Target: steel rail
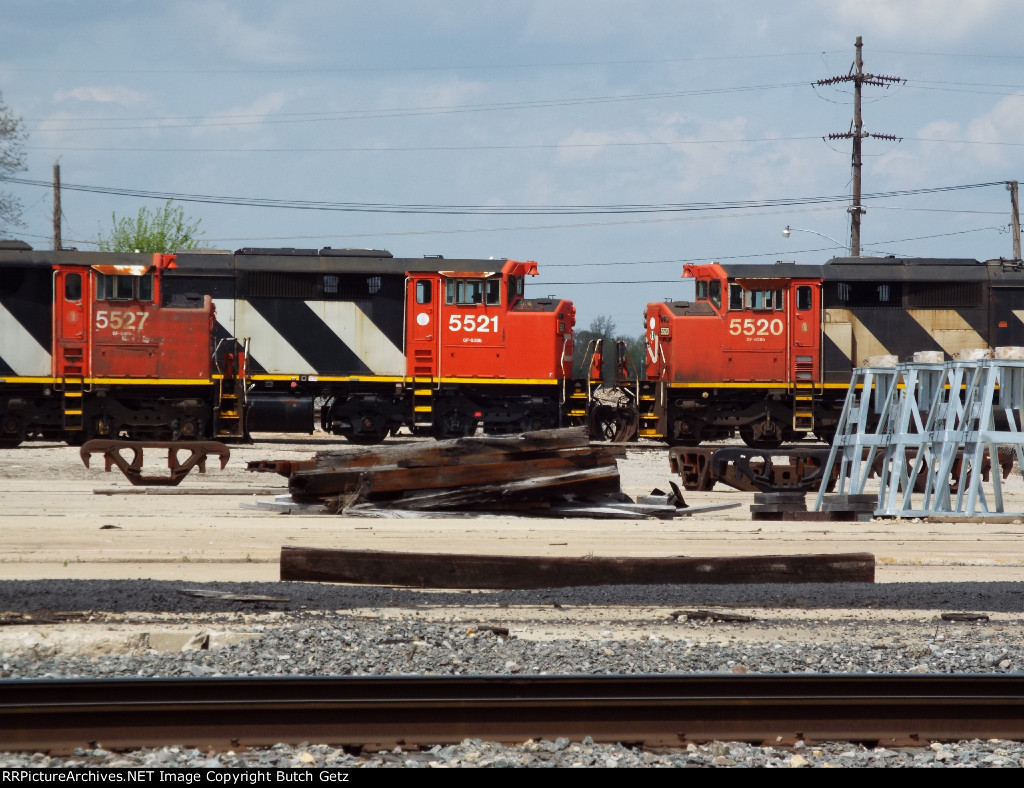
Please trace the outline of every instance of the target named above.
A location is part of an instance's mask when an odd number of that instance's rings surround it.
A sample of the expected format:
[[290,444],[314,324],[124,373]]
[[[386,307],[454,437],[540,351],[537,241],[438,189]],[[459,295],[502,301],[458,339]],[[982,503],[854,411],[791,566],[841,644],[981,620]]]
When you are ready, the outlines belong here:
[[931,742],[971,739],[1024,740],[1024,675],[750,675],[674,675],[387,677],[319,677],[0,680],[0,751],[69,751],[76,747],[99,746],[115,750],[176,745],[221,749],[310,742],[369,749],[455,743],[471,737],[507,743],[559,738],[667,746],[722,740],[781,746],[796,742],[847,741],[889,746],[924,746]]

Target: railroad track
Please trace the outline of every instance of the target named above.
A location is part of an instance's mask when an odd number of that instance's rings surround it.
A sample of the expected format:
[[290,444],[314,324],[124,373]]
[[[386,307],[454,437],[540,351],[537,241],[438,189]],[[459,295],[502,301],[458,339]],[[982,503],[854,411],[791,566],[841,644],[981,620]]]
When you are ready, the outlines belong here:
[[76,747],[100,746],[112,750],[179,745],[218,750],[312,741],[365,750],[456,743],[468,737],[508,743],[561,737],[652,746],[675,746],[712,741],[740,741],[776,747],[803,742],[845,741],[888,746],[926,746],[929,742],[977,739],[1024,740],[1024,676],[962,675],[688,675],[628,676],[312,677],[262,678],[0,680],[0,751],[67,752]]

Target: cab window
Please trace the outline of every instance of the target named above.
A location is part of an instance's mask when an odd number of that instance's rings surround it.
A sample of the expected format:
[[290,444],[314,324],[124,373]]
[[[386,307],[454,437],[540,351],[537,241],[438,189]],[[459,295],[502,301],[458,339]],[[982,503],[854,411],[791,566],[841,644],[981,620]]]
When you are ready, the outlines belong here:
[[749,308],[753,310],[764,311],[773,310],[777,311],[783,309],[783,292],[780,288],[779,290],[757,290],[747,291],[748,299],[747,303]]
[[491,305],[500,304],[500,279],[487,280],[474,278],[472,279],[446,279],[445,296],[445,303],[451,305],[473,305],[485,303]]
[[96,299],[100,301],[132,301],[151,302],[153,298],[153,277],[151,273],[140,276],[135,276],[124,274],[98,274],[96,280]]
[[82,296],[82,283],[81,274],[77,273],[69,273],[64,277],[65,300],[75,302],[81,300]]
[[500,305],[500,279],[495,278],[487,280],[486,285],[486,304],[491,305]]
[[812,309],[813,304],[811,287],[807,285],[803,285],[797,287],[797,294],[796,298],[797,302],[797,310],[802,311],[807,311]]
[[722,285],[720,280],[711,280],[709,286],[709,300],[716,308],[720,309],[722,305]]

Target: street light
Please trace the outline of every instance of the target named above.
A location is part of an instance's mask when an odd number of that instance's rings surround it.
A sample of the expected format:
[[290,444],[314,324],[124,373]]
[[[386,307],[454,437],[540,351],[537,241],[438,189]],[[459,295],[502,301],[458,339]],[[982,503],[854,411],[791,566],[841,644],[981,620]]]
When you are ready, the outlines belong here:
[[824,238],[830,241],[840,248],[845,248],[845,244],[839,242],[829,236],[819,232],[812,230],[797,228],[792,228],[788,225],[781,231],[784,238],[789,238],[792,232],[804,232],[814,234]]

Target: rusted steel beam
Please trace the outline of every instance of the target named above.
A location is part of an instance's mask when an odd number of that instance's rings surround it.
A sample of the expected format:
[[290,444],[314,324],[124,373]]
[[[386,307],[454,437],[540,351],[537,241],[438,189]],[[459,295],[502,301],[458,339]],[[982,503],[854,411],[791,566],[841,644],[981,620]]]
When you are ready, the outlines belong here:
[[779,556],[684,558],[641,558],[461,555],[307,548],[282,546],[280,560],[281,581],[306,581],[431,588],[494,589],[527,589],[600,585],[707,584],[874,582],[875,557],[868,553]]
[[[95,439],[85,443],[80,449],[80,456],[86,467],[90,467],[90,455],[103,454],[106,473],[116,465],[134,486],[177,486],[194,467],[201,473],[206,473],[206,458],[211,455],[220,457],[220,469],[225,467],[230,457],[230,450],[227,445],[214,441],[133,441],[110,439]],[[145,449],[167,449],[168,476],[147,476],[142,473]],[[189,456],[182,462],[177,455],[183,451],[189,452]],[[122,453],[126,451],[132,452],[132,459],[128,461]]]

